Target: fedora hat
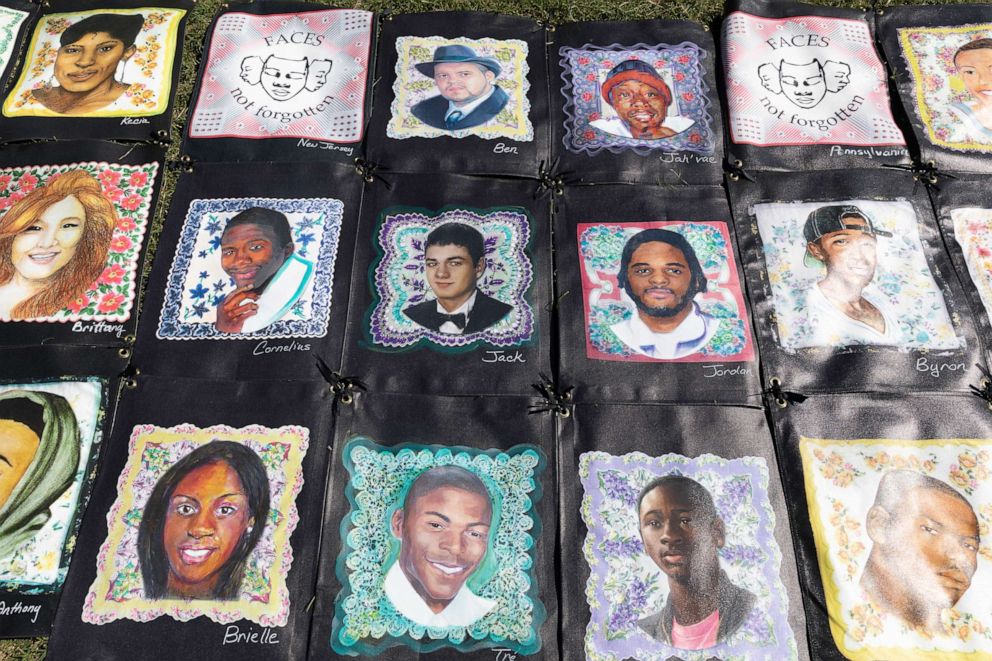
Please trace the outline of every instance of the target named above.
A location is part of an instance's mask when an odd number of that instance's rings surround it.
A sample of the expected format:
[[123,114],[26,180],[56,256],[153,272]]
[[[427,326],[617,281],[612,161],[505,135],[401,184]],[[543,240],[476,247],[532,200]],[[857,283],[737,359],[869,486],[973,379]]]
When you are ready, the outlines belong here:
[[433,78],[435,65],[441,63],[475,63],[483,66],[492,72],[495,76],[499,76],[501,68],[497,60],[487,57],[481,57],[470,47],[459,45],[449,45],[436,48],[432,61],[415,64],[416,69],[425,76]]

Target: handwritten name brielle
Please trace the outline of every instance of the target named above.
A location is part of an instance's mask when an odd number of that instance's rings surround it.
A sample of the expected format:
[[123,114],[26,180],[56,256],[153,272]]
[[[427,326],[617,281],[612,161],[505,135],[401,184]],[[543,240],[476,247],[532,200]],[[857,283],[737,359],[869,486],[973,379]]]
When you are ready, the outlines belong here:
[[267,644],[279,644],[278,633],[266,627],[259,632],[250,627],[246,632],[242,632],[238,625],[228,625],[225,630],[222,645],[242,643]]

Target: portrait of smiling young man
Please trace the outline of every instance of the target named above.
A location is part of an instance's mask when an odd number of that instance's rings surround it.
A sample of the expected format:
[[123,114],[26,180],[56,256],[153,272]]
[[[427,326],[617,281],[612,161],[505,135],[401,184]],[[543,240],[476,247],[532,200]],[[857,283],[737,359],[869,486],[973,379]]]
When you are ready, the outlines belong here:
[[441,466],[427,469],[412,481],[401,508],[395,511],[389,521],[391,534],[400,542],[399,556],[385,574],[384,591],[389,600],[403,616],[420,625],[432,627],[470,626],[493,609],[496,602],[474,594],[466,583],[484,559],[488,550],[493,508],[490,495],[481,479],[466,469],[456,466]]

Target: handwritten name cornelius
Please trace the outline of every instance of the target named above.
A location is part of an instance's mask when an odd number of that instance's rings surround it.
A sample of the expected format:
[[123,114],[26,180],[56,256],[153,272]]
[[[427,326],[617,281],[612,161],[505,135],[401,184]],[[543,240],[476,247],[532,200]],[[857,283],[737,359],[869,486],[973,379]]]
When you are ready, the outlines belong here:
[[6,601],[0,601],[0,616],[6,616],[24,614],[32,614],[31,622],[35,623],[40,612],[41,604],[30,605],[25,605],[19,601],[8,606]]
[[263,644],[279,644],[278,633],[266,627],[260,632],[250,628],[243,633],[238,625],[228,625],[225,630],[225,634],[223,640],[222,645],[242,643]]
[[298,351],[310,351],[311,347],[310,343],[304,344],[298,343],[295,340],[288,344],[280,345],[269,345],[266,340],[262,340],[253,348],[252,355],[256,356],[274,353]]

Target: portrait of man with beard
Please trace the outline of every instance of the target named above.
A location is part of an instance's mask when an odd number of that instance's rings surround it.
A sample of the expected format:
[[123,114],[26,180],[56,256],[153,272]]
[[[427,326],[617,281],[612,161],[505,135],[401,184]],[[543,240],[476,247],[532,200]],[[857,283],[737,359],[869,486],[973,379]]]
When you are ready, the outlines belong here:
[[707,290],[707,281],[695,252],[687,240],[677,232],[661,229],[647,229],[629,238],[623,249],[617,281],[636,306],[630,317],[609,327],[612,332],[635,353],[654,359],[669,360],[685,357],[703,349],[715,335],[719,324],[717,319],[703,312],[693,298]]
[[667,577],[669,591],[661,610],[640,620],[637,625],[654,639],[680,649],[696,650],[707,649],[723,642],[742,626],[754,606],[756,596],[732,582],[719,563],[719,551],[726,543],[725,525],[716,509],[711,494],[697,481],[683,475],[667,475],[655,479],[645,486],[638,498],[638,517],[640,533],[645,552]]

